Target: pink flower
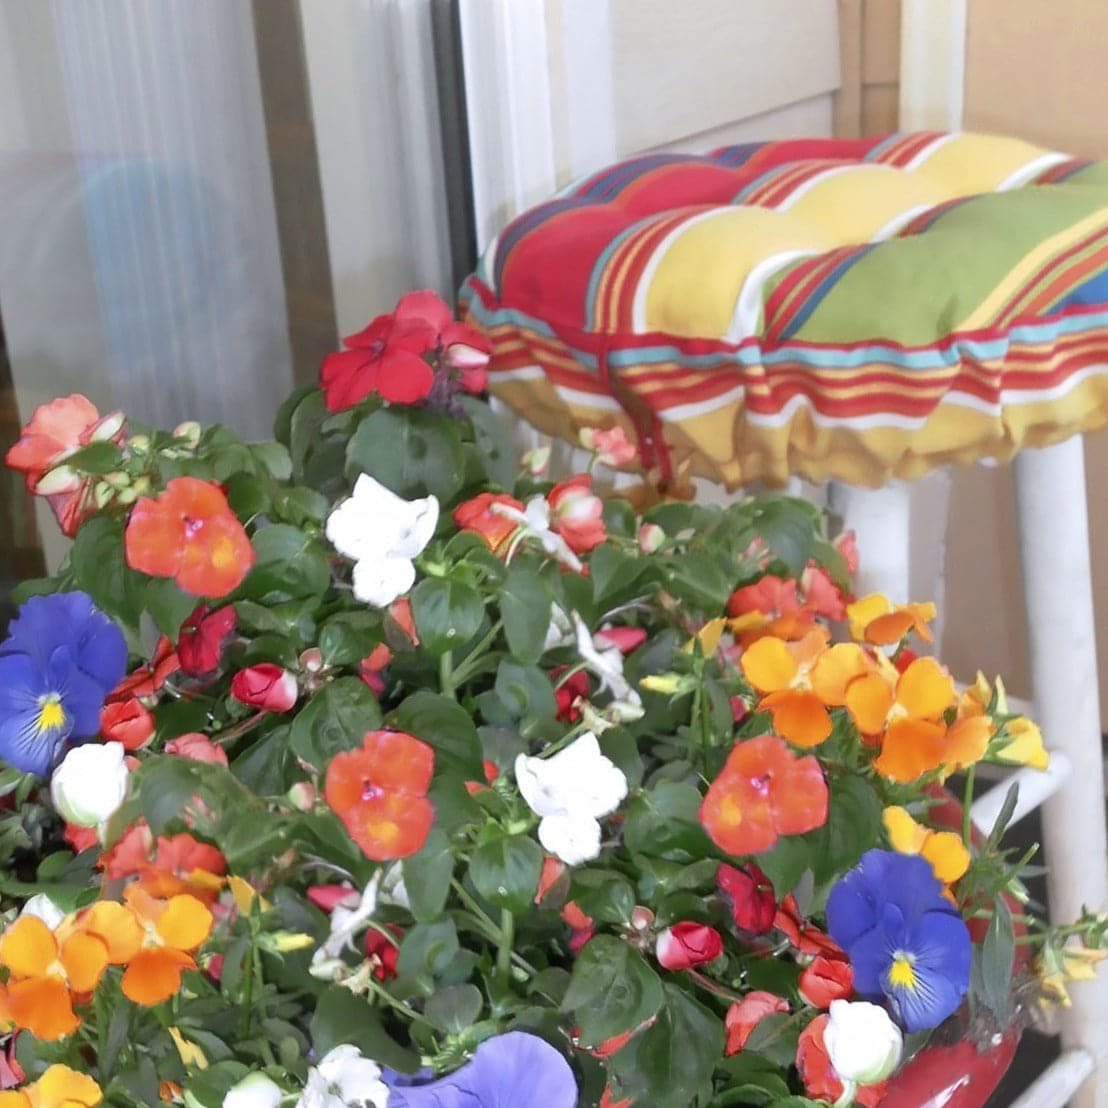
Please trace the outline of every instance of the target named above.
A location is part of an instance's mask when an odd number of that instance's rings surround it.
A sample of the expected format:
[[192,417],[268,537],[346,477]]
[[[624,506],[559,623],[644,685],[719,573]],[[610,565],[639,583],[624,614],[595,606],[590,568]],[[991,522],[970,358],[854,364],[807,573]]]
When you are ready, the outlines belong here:
[[801,576],[800,585],[804,595],[806,607],[817,615],[832,620],[844,620],[846,615],[846,601],[841,590],[834,583],[826,571],[811,561]]
[[847,569],[851,576],[855,575],[859,569],[860,558],[856,543],[855,531],[844,531],[831,543],[844,559]]
[[776,1012],[788,1012],[788,1006],[785,999],[772,993],[757,990],[746,994],[740,1002],[731,1005],[725,1017],[726,1040],[725,1055],[730,1056],[741,1051],[757,1026],[767,1016]]
[[630,654],[646,641],[647,633],[643,628],[623,627],[612,627],[601,629],[594,634],[593,639],[596,646],[600,649],[616,648],[624,655]]
[[640,526],[637,533],[637,541],[640,548],[643,552],[649,554],[657,552],[666,541],[666,533],[658,524],[648,523]]
[[201,733],[194,732],[183,734],[165,744],[165,752],[190,760],[228,766],[228,757],[223,748],[212,742]]
[[181,626],[178,637],[177,650],[181,670],[191,676],[201,676],[211,673],[219,667],[224,645],[237,628],[237,619],[234,607],[229,604],[211,613],[206,605],[198,606]]
[[655,955],[660,965],[669,970],[684,970],[703,963],[711,961],[722,953],[722,939],[718,931],[706,925],[686,921],[673,925],[659,934],[656,941]]
[[306,892],[308,899],[318,908],[322,911],[329,914],[338,906],[354,908],[359,904],[361,897],[357,889],[349,885],[323,885],[309,887]]
[[636,447],[627,437],[622,427],[616,426],[606,430],[595,428],[584,428],[579,435],[579,441],[584,448],[594,453],[599,461],[609,466],[622,466],[635,459],[638,452]]
[[827,1009],[834,1000],[847,999],[853,995],[853,971],[848,961],[819,954],[802,972],[799,981],[799,991],[805,1002],[818,1009]]
[[298,688],[295,676],[281,667],[271,663],[260,663],[236,673],[231,683],[231,694],[243,704],[273,712],[283,712],[293,708],[298,698]]
[[547,499],[551,514],[551,527],[566,543],[575,554],[587,553],[606,540],[607,534],[603,518],[603,502],[592,490],[591,476],[579,475],[570,480],[557,484],[548,495]]
[[727,612],[733,618],[752,612],[757,612],[770,617],[797,611],[800,606],[795,579],[783,579],[769,574],[755,583],[738,589],[733,592],[727,603]]

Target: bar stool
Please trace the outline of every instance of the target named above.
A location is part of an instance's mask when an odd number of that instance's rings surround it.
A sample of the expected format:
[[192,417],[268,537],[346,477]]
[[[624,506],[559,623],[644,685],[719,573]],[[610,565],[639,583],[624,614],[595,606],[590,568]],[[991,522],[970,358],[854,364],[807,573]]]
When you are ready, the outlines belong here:
[[[731,146],[705,156],[647,153],[594,174],[508,224],[461,292],[467,315],[493,340],[490,391],[538,429],[573,442],[580,427],[619,424],[638,439],[640,464],[662,488],[687,471],[733,489],[759,480],[777,486],[797,477],[830,485],[829,500],[855,530],[871,571],[863,586],[907,598],[909,482],[937,468],[984,459],[1014,460],[1036,714],[1059,767],[1072,767],[1064,792],[1045,801],[1044,837],[1051,868],[1049,891],[1055,919],[1070,920],[1086,906],[1108,909],[1108,862],[1082,433],[1108,424],[1108,163],[1083,161],[1010,139],[928,132],[862,140],[808,140]],[[1098,1104],[1108,1104],[1108,976],[1076,992],[1063,1037],[1082,1066],[1100,1064]]]

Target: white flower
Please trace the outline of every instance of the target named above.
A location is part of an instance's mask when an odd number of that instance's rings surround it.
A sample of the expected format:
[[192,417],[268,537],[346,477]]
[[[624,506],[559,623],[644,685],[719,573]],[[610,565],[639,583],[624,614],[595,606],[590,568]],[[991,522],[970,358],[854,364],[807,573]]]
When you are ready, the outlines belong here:
[[617,646],[599,650],[585,623],[577,612],[573,612],[572,617],[575,629],[578,653],[587,666],[600,680],[600,691],[609,690],[613,698],[614,717],[620,721],[630,721],[640,718],[644,714],[639,695],[625,678],[623,670],[624,660],[623,655]]
[[68,822],[84,827],[96,827],[106,821],[122,804],[127,794],[129,773],[124,763],[125,749],[119,742],[98,743],[94,742],[71,749],[53,775],[50,786],[51,796],[56,810]]
[[352,494],[332,511],[326,522],[326,536],[338,551],[354,561],[353,588],[355,597],[365,603],[383,608],[410,590],[415,580],[414,558],[424,550],[433,535],[439,517],[439,502],[434,496],[407,502],[367,474],[362,474],[357,480]]
[[281,1088],[264,1074],[258,1072],[249,1074],[228,1091],[222,1102],[222,1108],[277,1108],[281,1103],[283,1096]]
[[540,816],[539,839],[545,849],[569,865],[576,865],[595,858],[600,854],[600,827],[598,818],[614,811],[627,794],[627,781],[621,770],[601,753],[596,735],[585,733],[563,750],[547,759],[518,755],[515,765],[516,780],[523,798],[535,814]]
[[536,538],[546,552],[554,556],[565,566],[576,572],[580,572],[583,567],[581,561],[562,537],[550,527],[550,509],[547,500],[541,496],[535,496],[529,500],[522,511],[507,504],[497,503],[490,506],[492,511],[516,522],[522,529],[521,535]]
[[32,896],[25,903],[19,916],[34,916],[41,920],[53,931],[65,919],[65,913],[45,894],[40,893]]
[[550,621],[544,641],[543,652],[564,645],[574,639],[574,631],[568,616],[558,604],[551,603]]
[[870,1085],[884,1080],[892,1074],[900,1060],[903,1044],[902,1034],[885,1009],[872,1003],[836,1000],[831,1003],[829,1020],[824,1030],[824,1046],[835,1072],[844,1084],[844,1104],[857,1085]]
[[296,1104],[296,1108],[356,1108],[386,1108],[390,1092],[382,1080],[380,1067],[374,1062],[363,1057],[354,1045],[344,1044],[332,1049],[317,1066],[309,1070],[306,1087]]
[[354,938],[367,927],[379,904],[395,905],[408,909],[410,905],[399,862],[384,869],[380,869],[373,874],[360,895],[352,888],[350,896],[339,902],[331,911],[329,936],[312,955],[311,975],[330,980],[336,971],[347,968],[340,963],[335,965],[344,950],[356,951]]

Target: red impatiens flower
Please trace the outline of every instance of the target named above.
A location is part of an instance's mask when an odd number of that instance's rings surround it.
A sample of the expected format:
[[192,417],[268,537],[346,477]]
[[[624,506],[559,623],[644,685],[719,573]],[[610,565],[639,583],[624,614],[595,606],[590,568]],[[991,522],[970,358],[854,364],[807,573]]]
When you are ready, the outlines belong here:
[[575,671],[562,681],[559,680],[569,667],[559,666],[551,670],[550,676],[555,685],[556,717],[559,721],[572,724],[577,722],[581,715],[579,701],[587,699],[590,691],[589,675],[582,670]]
[[398,925],[388,924],[387,929],[394,938],[390,938],[372,926],[368,931],[365,938],[365,954],[373,968],[374,977],[382,981],[397,977],[396,969],[399,953],[399,943],[405,933]]
[[155,733],[155,725],[153,717],[146,707],[135,696],[126,699],[109,702],[103,706],[100,715],[100,732],[105,741],[113,741],[121,743],[128,752],[137,750],[144,746]]
[[795,580],[782,578],[771,575],[766,575],[754,584],[745,586],[735,590],[727,601],[727,614],[734,618],[755,612],[767,617],[772,617],[797,611],[800,606]]
[[180,662],[176,651],[168,638],[162,635],[157,644],[152,658],[138,667],[121,681],[109,694],[107,698],[109,702],[127,699],[131,697],[141,698],[152,697],[160,691],[168,679],[180,669]]
[[241,703],[256,708],[274,712],[284,712],[290,710],[296,703],[299,694],[296,676],[274,663],[260,663],[237,672],[232,679],[230,690],[233,697]]
[[853,969],[846,959],[829,957],[821,954],[804,968],[799,979],[799,993],[808,1005],[824,1010],[828,1009],[834,1000],[849,999],[853,994]]
[[690,921],[684,921],[675,924],[661,932],[657,937],[655,952],[659,964],[668,970],[685,970],[713,960],[722,953],[723,945],[720,933],[709,926]]
[[[800,1034],[797,1048],[796,1065],[808,1097],[834,1104],[843,1095],[844,1087],[833,1067],[824,1043],[824,1032],[830,1017],[824,1014],[812,1020]],[[887,1087],[887,1082],[857,1087],[853,1099],[864,1108],[876,1108],[884,1098]]]
[[556,485],[547,496],[550,512],[550,526],[566,543],[575,554],[587,553],[605,541],[608,536],[603,518],[603,501],[593,491],[590,475],[579,475]]
[[338,816],[357,845],[374,861],[385,861],[410,856],[422,847],[434,818],[433,808],[426,797],[434,767],[433,749],[417,738],[402,732],[381,730],[368,733],[360,749],[336,754],[327,769],[324,793],[327,803]]
[[725,1017],[726,1040],[725,1055],[730,1056],[740,1052],[744,1047],[756,1027],[769,1015],[777,1012],[784,1013],[788,1011],[788,1005],[785,999],[770,992],[755,990],[745,995],[741,1001],[731,1005]]
[[826,955],[832,959],[845,960],[847,955],[829,936],[801,916],[795,897],[791,892],[784,897],[774,918],[773,926],[784,934],[792,946],[803,955]]
[[485,386],[484,368],[489,358],[489,344],[478,332],[454,321],[448,305],[434,293],[426,290],[410,293],[401,298],[393,312],[379,315],[363,330],[342,340],[348,349],[326,356],[319,375],[329,411],[344,411],[375,393],[391,403],[410,404],[427,398],[434,384],[434,372],[424,355],[441,350],[446,366],[459,373],[461,387],[472,392],[482,392]]
[[114,412],[102,417],[94,405],[79,393],[52,401],[37,408],[18,441],[8,451],[5,457],[6,466],[24,474],[27,487],[32,493],[45,496],[64,534],[72,538],[92,508],[91,481],[79,473],[68,471],[63,465],[66,458],[91,442],[117,440],[122,436],[123,418],[122,412]]
[[223,748],[214,743],[200,732],[190,732],[176,737],[165,744],[164,752],[194,761],[228,766],[228,757]]
[[255,553],[243,525],[231,510],[223,493],[216,484],[189,477],[171,479],[165,490],[155,498],[142,498],[134,505],[125,533],[125,556],[130,567],[153,576],[174,578],[181,590],[196,596],[222,597],[237,588],[255,562]]
[[717,886],[730,907],[736,926],[742,931],[757,935],[763,934],[772,928],[777,908],[774,888],[768,877],[752,862],[738,869],[723,862],[717,869]]
[[828,790],[819,762],[815,757],[794,755],[782,739],[773,735],[763,735],[739,743],[734,747],[718,777],[710,785],[700,809],[700,821],[716,846],[734,855],[757,854],[770,849],[781,835],[799,834],[822,826],[828,815]]
[[459,528],[479,535],[493,552],[500,550],[519,526],[518,522],[495,511],[495,505],[502,504],[522,513],[524,506],[522,502],[508,495],[484,492],[464,502],[454,509],[453,518]]
[[178,636],[177,650],[182,671],[191,676],[200,677],[211,673],[218,668],[225,642],[236,631],[237,619],[234,607],[228,604],[212,613],[206,605],[201,605],[194,610],[181,626]]

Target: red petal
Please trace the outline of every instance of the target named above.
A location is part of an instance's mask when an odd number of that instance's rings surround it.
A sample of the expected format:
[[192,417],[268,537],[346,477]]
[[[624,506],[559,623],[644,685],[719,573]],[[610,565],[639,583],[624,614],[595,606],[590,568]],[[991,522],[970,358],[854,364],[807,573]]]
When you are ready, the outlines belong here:
[[425,398],[430,392],[435,378],[431,368],[424,359],[416,354],[390,347],[383,354],[378,363],[377,390],[382,397],[391,403],[409,404]]

